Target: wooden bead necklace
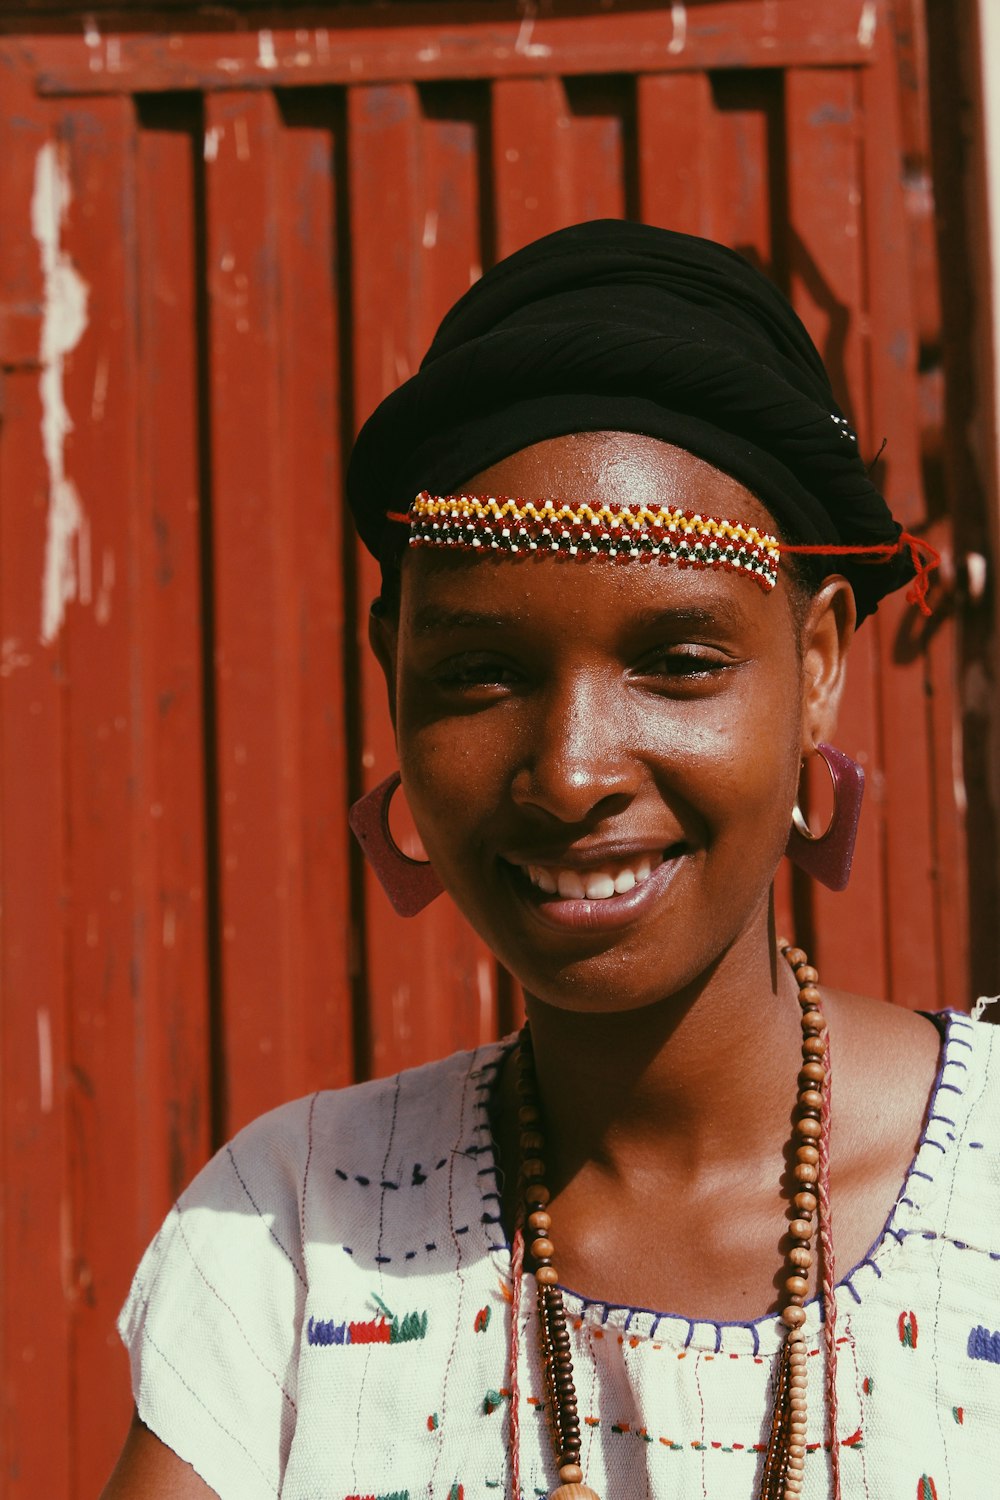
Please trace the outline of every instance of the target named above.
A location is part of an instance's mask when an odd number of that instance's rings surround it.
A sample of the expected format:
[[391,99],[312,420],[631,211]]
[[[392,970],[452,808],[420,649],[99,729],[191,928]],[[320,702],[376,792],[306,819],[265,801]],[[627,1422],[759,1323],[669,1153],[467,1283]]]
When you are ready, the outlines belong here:
[[[758,1500],[798,1500],[802,1490],[806,1442],[807,1360],[804,1329],[808,1274],[813,1262],[814,1221],[818,1216],[822,1249],[824,1321],[834,1498],[840,1498],[839,1455],[836,1433],[836,1370],[834,1268],[829,1223],[829,1047],[817,975],[803,951],[782,941],[778,944],[798,983],[802,1033],[802,1057],[794,1134],[794,1186],[781,1320],[786,1330],[775,1373],[775,1399]],[[517,1054],[520,1140],[520,1212],[514,1250],[515,1280],[514,1317],[519,1310],[520,1270],[525,1245],[537,1286],[538,1322],[547,1413],[560,1483],[548,1500],[599,1500],[585,1483],[581,1462],[581,1427],[573,1374],[571,1342],[556,1266],[542,1127],[530,1031],[527,1022],[521,1032]],[[516,1342],[512,1347],[512,1436],[516,1500],[522,1500],[518,1492]]]

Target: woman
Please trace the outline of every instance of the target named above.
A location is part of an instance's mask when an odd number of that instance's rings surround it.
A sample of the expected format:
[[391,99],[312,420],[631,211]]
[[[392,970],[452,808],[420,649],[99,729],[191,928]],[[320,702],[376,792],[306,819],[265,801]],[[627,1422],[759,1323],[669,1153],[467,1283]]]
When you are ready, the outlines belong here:
[[142,1263],[121,1325],[132,1359],[137,1418],[105,1497],[557,1496],[859,1497],[958,1500],[980,1493],[1000,1414],[1000,1245],[995,1126],[1000,1105],[990,1030],[959,1016],[933,1019],[823,988],[802,952],[778,944],[770,886],[786,845],[834,886],[846,879],[857,796],[849,765],[824,747],[839,783],[834,846],[790,834],[802,762],[833,738],[851,634],[884,593],[910,579],[919,557],[874,489],[812,345],[785,300],[742,260],[718,245],[611,221],[573,227],[527,248],[489,272],[448,315],[420,372],[378,408],[357,442],[348,488],[361,535],[384,565],[370,636],[385,673],[405,790],[431,864],[416,869],[386,841],[388,785],[355,814],[355,824],[397,904],[412,911],[442,884],[525,991],[530,1030],[518,1039],[382,1081],[297,1102],[259,1120],[217,1156],[184,1194]]

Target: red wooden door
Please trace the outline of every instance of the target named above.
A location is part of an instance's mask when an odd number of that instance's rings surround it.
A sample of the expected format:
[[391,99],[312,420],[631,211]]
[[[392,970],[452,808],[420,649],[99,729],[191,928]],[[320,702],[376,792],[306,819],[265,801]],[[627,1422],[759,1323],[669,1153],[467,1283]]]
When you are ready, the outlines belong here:
[[[280,1100],[471,1044],[510,1023],[517,997],[446,900],[409,925],[394,917],[362,868],[345,829],[347,802],[394,764],[380,678],[363,642],[375,572],[343,521],[341,471],[353,430],[383,394],[413,370],[443,310],[492,260],[551,228],[591,216],[624,215],[714,236],[746,252],[787,288],[818,342],[867,453],[889,435],[884,481],[899,518],[947,548],[948,518],[928,522],[920,469],[914,333],[897,143],[894,48],[882,0],[708,0],[684,6],[555,1],[544,12],[503,4],[271,13],[249,5],[236,22],[175,5],[160,15],[2,21],[0,147],[0,638],[3,985],[2,1447],[9,1495],[83,1498],[99,1488],[126,1420],[126,1372],[112,1323],[139,1254],[177,1190],[228,1132]],[[964,853],[954,782],[954,628],[943,616],[929,630],[896,600],[862,631],[839,742],[867,765],[870,791],[854,882],[836,898],[781,875],[781,918],[817,955],[826,979],[913,1006],[963,1002],[966,987]]]

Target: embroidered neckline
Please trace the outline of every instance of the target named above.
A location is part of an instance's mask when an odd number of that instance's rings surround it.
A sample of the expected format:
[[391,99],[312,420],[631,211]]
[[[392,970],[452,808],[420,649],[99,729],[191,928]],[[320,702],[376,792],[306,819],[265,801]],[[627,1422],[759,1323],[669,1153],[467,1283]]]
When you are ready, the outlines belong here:
[[[975,1023],[965,1013],[952,1010],[939,1013],[943,1027],[937,1071],[929,1093],[922,1132],[899,1193],[876,1240],[859,1262],[837,1280],[838,1310],[849,1322],[851,1309],[883,1275],[889,1260],[911,1234],[935,1237],[927,1228],[927,1214],[935,1199],[942,1166],[958,1147],[962,1112],[967,1106],[965,1085]],[[604,1302],[562,1286],[564,1301],[571,1319],[599,1330],[611,1328],[631,1341],[662,1341],[679,1350],[766,1356],[779,1348],[782,1326],[776,1313],[749,1320],[692,1319],[686,1314]],[[510,1248],[500,1214],[503,1177],[490,1120],[492,1098],[501,1065],[518,1040],[513,1036],[491,1046],[486,1060],[473,1069],[476,1080],[476,1143],[474,1150],[483,1205],[482,1224],[486,1247],[501,1278],[510,1282]],[[812,1347],[818,1345],[822,1320],[821,1302],[815,1296],[806,1303],[806,1333]],[[522,1321],[530,1321],[533,1298],[528,1296]]]

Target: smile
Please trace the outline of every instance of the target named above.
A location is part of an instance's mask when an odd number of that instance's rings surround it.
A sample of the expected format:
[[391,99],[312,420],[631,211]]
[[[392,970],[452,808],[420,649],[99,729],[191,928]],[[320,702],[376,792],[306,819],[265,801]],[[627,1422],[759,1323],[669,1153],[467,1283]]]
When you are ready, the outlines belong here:
[[607,900],[626,893],[646,881],[654,870],[663,863],[663,854],[644,854],[629,862],[619,862],[586,870],[538,865],[526,865],[518,866],[534,886],[547,895],[556,895],[564,899]]
[[675,844],[662,851],[643,851],[583,867],[551,863],[541,864],[521,859],[506,859],[501,861],[523,902],[543,925],[563,931],[607,932],[630,925],[646,912],[667,889],[690,851],[686,844]]

